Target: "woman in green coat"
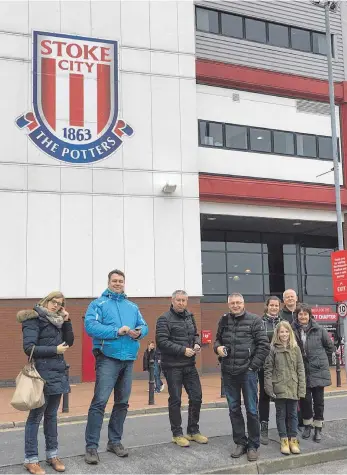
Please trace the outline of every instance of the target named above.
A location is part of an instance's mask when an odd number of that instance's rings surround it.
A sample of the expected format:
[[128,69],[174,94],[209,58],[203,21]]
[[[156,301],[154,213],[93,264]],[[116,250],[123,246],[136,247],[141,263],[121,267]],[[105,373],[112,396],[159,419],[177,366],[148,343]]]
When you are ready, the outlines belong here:
[[297,403],[300,398],[304,396],[306,392],[305,371],[301,352],[290,324],[286,321],[282,321],[276,326],[271,346],[270,353],[266,360],[264,368],[264,383],[267,394],[274,399],[276,408],[276,420],[278,432],[281,440],[281,453],[288,455],[291,453],[296,454],[300,453],[299,444],[297,438],[298,425],[297,408]]

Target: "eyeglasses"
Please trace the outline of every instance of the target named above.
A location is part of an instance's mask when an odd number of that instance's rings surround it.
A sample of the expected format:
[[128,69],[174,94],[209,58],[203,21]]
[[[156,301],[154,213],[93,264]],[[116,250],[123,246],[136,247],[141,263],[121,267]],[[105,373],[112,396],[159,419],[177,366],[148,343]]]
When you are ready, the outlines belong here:
[[53,298],[50,302],[53,304],[51,305],[58,306],[56,307],[61,308],[63,305],[61,303],[54,299]]

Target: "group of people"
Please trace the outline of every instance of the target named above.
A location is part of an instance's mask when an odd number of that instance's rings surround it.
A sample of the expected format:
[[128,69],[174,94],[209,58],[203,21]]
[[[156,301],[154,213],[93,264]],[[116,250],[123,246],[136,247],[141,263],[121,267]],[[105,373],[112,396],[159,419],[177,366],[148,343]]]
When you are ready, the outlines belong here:
[[[314,439],[319,443],[323,423],[324,401],[324,387],[331,384],[327,353],[333,353],[334,347],[326,331],[313,320],[311,309],[306,305],[297,303],[296,292],[287,289],[284,293],[284,307],[280,311],[281,303],[277,297],[270,297],[267,301],[263,318],[248,312],[242,295],[238,293],[231,294],[228,299],[229,312],[223,315],[218,324],[214,349],[220,361],[223,381],[228,404],[234,443],[231,456],[236,458],[246,453],[249,461],[258,460],[260,443],[268,444],[268,427],[270,400],[275,401],[277,426],[281,442],[281,453],[301,453],[297,437],[299,403],[304,425],[303,438],[309,438],[314,427]],[[126,298],[124,273],[117,269],[109,272],[107,288],[101,297],[91,302],[85,316],[85,330],[93,340],[93,352],[95,359],[96,379],[93,398],[89,409],[85,437],[86,446],[85,463],[99,464],[98,448],[106,405],[113,391],[114,403],[108,426],[108,439],[107,450],[120,457],[128,457],[128,451],[121,443],[131,390],[133,365],[139,350],[139,341],[148,334],[148,327],[136,304]],[[17,313],[17,320],[22,324],[24,352],[29,356],[32,350],[37,370],[45,381],[45,405],[30,411],[25,428],[25,455],[24,466],[31,474],[42,475],[46,472],[39,464],[38,449],[38,429],[43,416],[46,447],[46,461],[56,472],[65,472],[65,465],[58,457],[57,414],[61,396],[70,390],[63,354],[72,346],[74,339],[71,321],[65,307],[65,298],[61,292],[53,292],[38,303],[33,310],[25,310]],[[156,349],[152,340],[149,344],[143,360],[145,371],[150,361],[154,363],[157,393],[164,387],[160,377],[160,367],[166,379],[169,395],[169,417],[172,433],[172,441],[180,447],[189,447],[191,440],[201,444],[208,444],[208,438],[200,432],[199,424],[202,399],[202,390],[195,357],[201,350],[201,343],[194,316],[188,309],[188,295],[183,289],[173,292],[170,309],[158,318],[156,325]],[[181,396],[183,386],[189,398],[187,432],[183,434],[181,412]],[[241,409],[241,391],[247,415],[247,437]],[[259,383],[259,410],[258,405],[258,379]]]

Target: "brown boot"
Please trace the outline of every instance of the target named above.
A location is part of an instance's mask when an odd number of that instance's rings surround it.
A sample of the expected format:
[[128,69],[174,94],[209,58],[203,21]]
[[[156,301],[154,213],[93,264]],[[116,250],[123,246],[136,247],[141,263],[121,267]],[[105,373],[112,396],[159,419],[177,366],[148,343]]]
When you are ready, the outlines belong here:
[[38,462],[36,463],[25,463],[24,466],[29,472],[30,474],[37,475],[45,475],[45,470],[40,466]]
[[53,457],[55,458],[47,459],[47,461],[46,461],[48,465],[52,466],[53,469],[58,472],[64,472],[65,470],[65,466],[62,462],[58,457]]

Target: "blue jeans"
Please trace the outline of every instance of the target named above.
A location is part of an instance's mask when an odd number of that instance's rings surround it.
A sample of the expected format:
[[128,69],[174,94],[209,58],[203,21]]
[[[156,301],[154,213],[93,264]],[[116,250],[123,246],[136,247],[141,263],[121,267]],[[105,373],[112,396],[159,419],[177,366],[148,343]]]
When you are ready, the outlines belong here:
[[154,372],[155,386],[155,390],[156,392],[160,392],[161,387],[163,384],[160,377],[161,372],[161,368],[157,361],[155,361],[154,364]]
[[[257,372],[249,371],[237,375],[233,375],[223,372],[222,376],[229,409],[229,413],[233,432],[233,439],[235,444],[249,448],[258,448],[260,444],[260,429],[258,411],[258,381]],[[241,409],[241,390],[247,415],[247,423],[248,439],[245,433],[245,425]]]
[[280,438],[296,438],[298,430],[298,410],[297,412],[298,401],[289,399],[275,399],[276,415],[276,423],[278,432]]
[[48,459],[56,457],[58,450],[57,415],[61,398],[61,394],[55,395],[45,396],[45,404],[40,408],[34,409],[30,411],[25,428],[25,463],[36,463],[39,461],[38,454],[38,434],[39,426],[43,416],[44,416],[44,425],[43,423],[46,447],[46,458]]
[[131,393],[133,361],[122,361],[117,359],[109,358],[101,354],[96,357],[96,380],[93,399],[90,406],[88,414],[88,420],[85,434],[86,448],[98,448],[100,436],[106,405],[113,390],[114,393],[114,404],[108,426],[108,439],[110,443],[115,444],[120,442],[123,434],[123,427],[129,405],[128,401]]

